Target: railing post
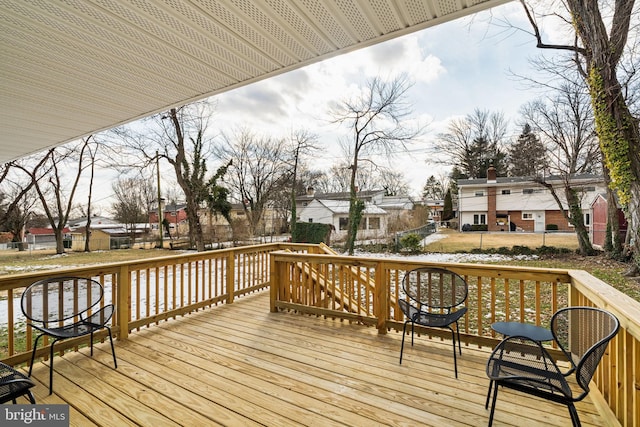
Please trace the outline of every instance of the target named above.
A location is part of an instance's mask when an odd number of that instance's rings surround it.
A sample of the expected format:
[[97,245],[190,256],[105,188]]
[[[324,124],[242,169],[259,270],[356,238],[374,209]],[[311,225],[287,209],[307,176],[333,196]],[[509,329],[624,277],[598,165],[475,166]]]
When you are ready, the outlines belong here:
[[118,277],[116,288],[116,299],[118,331],[118,339],[123,340],[128,338],[129,329],[128,325],[129,321],[129,317],[131,309],[129,296],[130,292],[130,280],[129,269],[126,265],[121,267],[117,277]]
[[273,253],[269,253],[270,263],[270,312],[278,312],[275,304],[279,293],[279,288],[281,281],[279,266],[276,262]]
[[235,259],[236,251],[230,251],[227,258],[226,273],[227,303],[229,304],[233,303],[235,291]]
[[389,289],[388,282],[386,279],[386,268],[384,262],[378,262],[376,267],[375,280],[375,285],[374,312],[377,318],[377,328],[379,334],[386,334],[387,332],[386,323],[389,312]]

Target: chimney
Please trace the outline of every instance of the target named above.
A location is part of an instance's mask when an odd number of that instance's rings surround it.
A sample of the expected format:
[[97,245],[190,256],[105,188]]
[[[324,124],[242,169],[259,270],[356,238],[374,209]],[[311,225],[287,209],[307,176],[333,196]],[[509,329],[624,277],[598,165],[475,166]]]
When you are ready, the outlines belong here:
[[315,190],[312,186],[308,186],[306,190],[306,195],[309,196],[314,196],[315,192]]
[[487,182],[490,183],[496,183],[496,170],[493,165],[490,165],[487,171]]

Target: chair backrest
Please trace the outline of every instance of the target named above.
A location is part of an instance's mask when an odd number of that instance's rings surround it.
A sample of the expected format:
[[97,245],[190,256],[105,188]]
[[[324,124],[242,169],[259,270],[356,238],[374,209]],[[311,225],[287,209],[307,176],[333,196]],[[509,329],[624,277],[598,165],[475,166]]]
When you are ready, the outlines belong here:
[[616,335],[619,329],[619,321],[613,314],[601,309],[590,307],[569,307],[556,311],[551,320],[551,330],[557,343],[565,354],[575,366],[577,382],[583,390],[588,391],[590,382],[610,340]]
[[464,303],[468,294],[468,287],[466,282],[462,277],[455,273],[445,269],[428,267],[424,267],[408,271],[405,275],[402,284],[404,292],[411,299],[419,304],[423,310],[427,307],[431,311],[449,310]]
[[87,313],[90,309],[99,304],[103,296],[103,286],[98,282],[89,278],[77,277],[59,277],[45,279],[32,284],[22,293],[21,304],[22,312],[30,321],[43,323],[45,327],[50,323],[59,323]]

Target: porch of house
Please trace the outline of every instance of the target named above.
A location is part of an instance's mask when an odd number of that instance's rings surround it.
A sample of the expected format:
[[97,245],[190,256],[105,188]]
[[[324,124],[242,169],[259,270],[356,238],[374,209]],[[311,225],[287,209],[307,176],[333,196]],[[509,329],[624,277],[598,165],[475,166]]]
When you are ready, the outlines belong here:
[[[269,425],[362,426],[385,425],[482,426],[488,423],[488,412],[484,407],[488,383],[484,368],[491,348],[466,345],[459,360],[459,379],[454,379],[451,341],[416,336],[415,347],[407,346],[402,366],[398,364],[401,334],[394,332],[379,334],[376,328],[342,320],[283,311],[274,313],[269,310],[269,292],[260,292],[240,298],[233,303],[208,308],[145,328],[116,343],[118,369],[114,370],[108,342],[96,346],[93,359],[87,349],[55,357],[54,395],[48,396],[48,362],[37,362],[34,368],[35,394],[38,403],[66,403],[70,405],[70,425],[139,426]],[[503,389],[499,394],[494,425],[561,426],[571,425],[566,407]],[[592,397],[576,405],[584,426],[604,426]]]

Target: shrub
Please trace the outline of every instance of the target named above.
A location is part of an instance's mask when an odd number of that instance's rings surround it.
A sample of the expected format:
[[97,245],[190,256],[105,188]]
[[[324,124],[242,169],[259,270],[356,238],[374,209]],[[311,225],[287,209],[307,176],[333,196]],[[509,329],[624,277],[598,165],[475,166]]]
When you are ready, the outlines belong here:
[[547,224],[546,226],[546,230],[549,231],[557,231],[559,229],[557,224]]
[[297,221],[294,235],[292,235],[292,241],[296,243],[308,243],[317,244],[323,242],[327,244],[331,243],[329,240],[331,229],[331,225],[329,224],[298,222]]
[[475,224],[471,225],[471,231],[488,231],[488,225],[484,224]]
[[413,253],[420,252],[422,248],[421,244],[422,238],[419,234],[411,233],[405,235],[400,238],[400,243],[403,250]]
[[515,255],[531,255],[535,252],[532,249],[527,246],[514,245],[512,248],[512,254]]

